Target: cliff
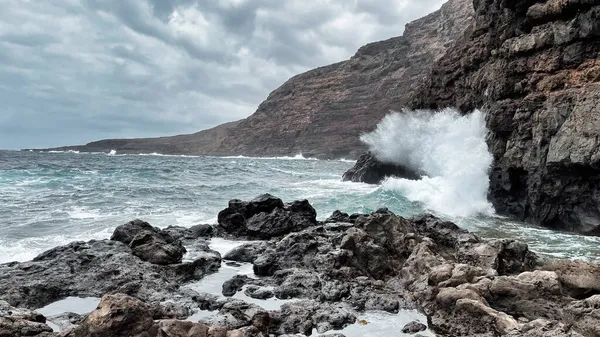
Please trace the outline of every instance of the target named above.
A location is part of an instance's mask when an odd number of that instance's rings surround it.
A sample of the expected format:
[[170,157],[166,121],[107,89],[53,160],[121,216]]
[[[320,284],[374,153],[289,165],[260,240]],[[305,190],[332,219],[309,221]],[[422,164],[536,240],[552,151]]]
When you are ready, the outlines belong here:
[[114,150],[131,153],[156,152],[167,154],[198,154],[266,156],[304,154],[308,156],[324,158],[341,157],[357,157],[365,148],[359,139],[360,134],[373,130],[382,117],[392,109],[399,109],[406,105],[411,94],[425,78],[435,60],[439,59],[452,44],[463,35],[465,29],[471,24],[473,12],[471,0],[450,0],[440,10],[406,25],[404,35],[364,46],[349,60],[309,71],[292,78],[270,94],[253,115],[237,124],[217,128],[225,132],[203,131],[193,135],[133,140],[105,140],[81,146],[60,148],[61,150],[106,151]]
[[466,112],[478,107],[487,112],[487,125],[491,133],[488,142],[494,158],[489,195],[498,211],[517,215],[523,219],[533,220],[545,226],[600,236],[600,38],[600,1],[590,0],[505,1],[501,0],[474,0],[475,23],[458,43],[436,62],[426,83],[414,93],[411,104],[415,108],[438,108],[456,106]]
[[382,117],[392,109],[399,109],[407,103],[410,94],[426,76],[433,62],[444,54],[447,48],[462,35],[471,22],[473,12],[470,0],[451,0],[439,10],[407,25],[403,36],[363,46],[350,60],[313,70],[292,78],[270,94],[253,115],[248,118],[236,128],[236,137],[227,137],[218,147],[218,153],[256,155],[279,155],[303,153],[312,157],[356,157],[365,149],[359,138],[360,134],[373,130]]
[[114,150],[122,154],[156,153],[169,154],[199,155],[208,153],[213,149],[216,144],[226,137],[230,136],[231,130],[238,126],[241,121],[226,123],[210,129],[201,131],[197,133],[167,137],[127,139],[109,139],[92,142],[85,145],[75,146],[68,146],[50,149],[51,150],[65,151],[72,150],[86,152],[107,152]]

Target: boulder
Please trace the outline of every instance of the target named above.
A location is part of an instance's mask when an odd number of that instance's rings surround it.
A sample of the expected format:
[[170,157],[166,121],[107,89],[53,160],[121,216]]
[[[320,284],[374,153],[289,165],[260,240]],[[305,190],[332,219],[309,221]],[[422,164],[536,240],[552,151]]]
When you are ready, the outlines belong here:
[[46,323],[46,318],[42,315],[32,311],[13,307],[5,301],[0,301],[0,337],[19,337],[24,336],[47,337],[54,336],[53,330]]
[[139,220],[135,220],[116,228],[110,240],[123,242],[132,248],[133,254],[146,261],[151,263],[164,265],[180,263],[186,250],[181,241],[175,239],[167,232],[151,226],[146,222]]
[[255,239],[268,239],[285,235],[291,232],[295,232],[317,224],[316,217],[316,212],[312,206],[306,200],[296,201],[285,205],[280,199],[266,194],[258,197],[249,202],[245,202],[238,200],[230,200],[228,208],[220,212],[218,216],[219,226],[227,233],[236,236],[244,236]]
[[400,165],[391,163],[385,163],[376,158],[376,157],[372,152],[368,152],[361,155],[353,168],[350,169],[343,174],[342,179],[344,181],[361,182],[371,184],[378,184],[388,177],[392,177],[416,180],[420,179],[421,175],[416,171]]
[[146,303],[132,297],[122,294],[115,294],[113,295],[107,295],[102,298],[97,309],[88,315],[81,324],[63,336],[66,337],[94,337],[117,336],[144,337],[153,337],[158,335],[158,328],[154,323],[150,308]]
[[404,326],[401,331],[406,334],[414,334],[427,330],[427,326],[424,324],[420,322],[416,321],[412,321]]
[[222,294],[225,296],[230,297],[234,295],[243,288],[247,281],[248,277],[244,275],[235,275],[235,276],[228,280],[223,283],[222,288]]

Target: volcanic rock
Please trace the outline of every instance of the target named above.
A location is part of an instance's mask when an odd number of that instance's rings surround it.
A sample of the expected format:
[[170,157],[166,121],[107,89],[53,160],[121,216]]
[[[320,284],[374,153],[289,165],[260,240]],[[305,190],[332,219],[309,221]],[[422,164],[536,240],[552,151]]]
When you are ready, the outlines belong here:
[[181,241],[175,239],[167,232],[151,226],[150,224],[141,220],[135,220],[116,228],[110,240],[123,242],[131,247],[133,254],[148,262],[164,265],[180,263],[182,258],[186,251]]
[[432,108],[457,107],[465,113],[479,107],[486,113],[486,123],[489,130],[488,144],[494,158],[489,195],[497,211],[516,215],[522,219],[530,219],[544,226],[591,235],[600,235],[600,74],[600,4],[596,1],[579,0],[567,1],[526,1],[480,0],[475,2],[475,22],[462,39],[447,51],[444,57],[436,61],[429,79],[421,89],[415,91],[411,106],[418,108]]
[[388,177],[404,178],[406,179],[417,180],[421,178],[419,174],[408,168],[392,163],[385,163],[380,161],[370,151],[360,156],[355,166],[344,173],[342,179],[345,181],[361,182],[371,184],[378,184]]
[[227,233],[237,236],[247,236],[248,238],[267,239],[284,235],[288,233],[298,231],[308,227],[316,225],[316,212],[307,200],[295,201],[289,204],[285,204],[278,198],[266,194],[260,196],[249,202],[243,202],[239,200],[230,200],[228,208],[220,212],[218,216],[218,221],[221,228]]
[[[203,254],[190,262],[165,265],[148,262],[135,255],[135,248],[130,247],[141,233],[136,231],[141,228],[144,235],[154,235],[153,230],[142,222],[132,222],[115,230],[113,238],[125,241],[131,240],[129,245],[117,240],[94,240],[87,242],[75,242],[46,251],[29,262],[0,264],[0,297],[13,305],[34,308],[40,307],[69,296],[93,296],[100,297],[107,293],[117,291],[148,300],[152,298],[161,299],[177,292],[180,283],[197,280],[219,268],[221,261],[219,253],[211,250],[206,246],[198,246],[204,249]],[[157,248],[157,252],[149,252],[150,256],[164,256],[165,251],[157,247],[155,240],[151,246]],[[180,242],[168,244],[176,247],[182,247]],[[164,237],[158,233],[159,238]]]

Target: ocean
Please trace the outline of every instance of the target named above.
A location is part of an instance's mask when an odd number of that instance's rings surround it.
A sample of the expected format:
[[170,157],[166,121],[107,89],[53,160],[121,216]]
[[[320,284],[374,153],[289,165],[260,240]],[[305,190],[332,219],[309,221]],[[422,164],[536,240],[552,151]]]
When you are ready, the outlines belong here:
[[[452,175],[427,178],[420,182],[391,179],[379,186],[341,181],[341,175],[355,163],[348,160],[316,160],[300,156],[277,158],[216,157],[198,157],[151,155],[121,155],[117,153],[77,153],[73,152],[51,153],[0,151],[0,263],[29,260],[47,249],[73,241],[109,238],[115,227],[138,217],[160,228],[171,225],[186,226],[215,223],[219,211],[226,208],[229,199],[249,200],[262,193],[271,193],[287,202],[299,199],[308,199],[318,212],[318,218],[323,220],[336,210],[351,213],[371,212],[381,207],[386,207],[400,215],[408,217],[424,213],[431,213],[454,222],[482,237],[497,238],[515,238],[529,243],[532,249],[543,255],[570,258],[595,259],[600,252],[600,239],[552,231],[496,215],[482,193],[474,193],[474,184],[464,185],[465,177]],[[477,173],[472,179],[481,179]]]

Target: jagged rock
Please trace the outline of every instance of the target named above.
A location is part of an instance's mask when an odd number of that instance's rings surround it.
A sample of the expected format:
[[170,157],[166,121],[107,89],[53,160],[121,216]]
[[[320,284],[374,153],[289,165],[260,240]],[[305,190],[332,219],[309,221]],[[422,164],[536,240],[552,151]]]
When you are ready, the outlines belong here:
[[417,321],[414,321],[407,324],[403,327],[401,331],[406,334],[414,334],[427,330],[427,326],[424,324]]
[[593,263],[577,260],[553,260],[555,261],[550,261],[542,267],[547,270],[555,271],[561,283],[564,287],[573,297],[580,298],[586,295],[598,293],[600,290],[600,267],[597,263]]
[[248,277],[244,275],[236,275],[222,284],[222,292],[224,296],[226,296],[230,297],[234,295],[243,288],[247,281]]
[[316,225],[316,212],[312,206],[305,200],[299,201],[295,201],[289,204],[285,204],[279,199],[270,195],[266,194],[260,196],[249,202],[243,202],[239,200],[230,200],[228,208],[220,212],[218,216],[219,225],[228,233],[238,236],[248,236],[249,238],[268,239],[274,237],[281,236],[291,232],[298,231],[311,226]]
[[247,243],[240,246],[236,247],[225,254],[223,258],[226,260],[228,260],[240,262],[253,263],[259,255],[267,251],[272,250],[271,244],[269,242],[259,241],[257,242]]
[[348,308],[341,305],[327,304],[321,304],[311,301],[301,301],[299,302],[285,303],[282,307],[276,331],[277,335],[299,333],[310,335],[315,328],[320,334],[333,329],[341,329],[350,324],[352,324],[356,321],[356,317],[352,314]]
[[253,326],[261,331],[268,327],[270,320],[269,313],[257,305],[247,303],[240,300],[231,300],[223,305],[219,310],[219,315],[203,321],[203,323],[207,323],[211,325],[223,326],[231,330],[249,326]]
[[354,167],[345,172],[342,177],[343,181],[361,182],[371,184],[378,184],[388,177],[404,178],[406,179],[417,180],[422,177],[415,171],[397,164],[389,163],[385,163],[377,159],[370,151],[361,155]]
[[148,262],[164,265],[180,263],[183,255],[187,252],[181,241],[175,239],[167,232],[151,226],[150,224],[141,220],[135,220],[117,227],[110,240],[123,242],[131,247],[133,254]]
[[246,295],[252,298],[265,300],[271,298],[275,296],[272,290],[264,288],[264,287],[255,286],[249,285],[251,286],[247,286],[244,292]]
[[80,325],[66,334],[65,337],[94,337],[117,336],[146,337],[158,336],[158,328],[154,323],[149,306],[145,303],[139,300],[123,294],[115,294],[113,295],[107,295],[102,298],[97,309],[88,315]]
[[43,315],[24,309],[14,308],[5,301],[0,301],[0,337],[21,337],[27,336],[46,337],[55,336],[52,329],[46,323],[46,319]]
[[[4,264],[0,265],[0,298],[6,300],[13,305],[38,308],[69,296],[95,296],[100,297],[107,293],[117,291],[145,299],[155,298],[159,300],[179,291],[179,284],[202,278],[205,274],[213,272],[219,268],[221,262],[220,255],[206,247],[203,255],[190,262],[166,265],[160,265],[147,262],[135,256],[132,248],[122,242],[114,240],[94,240],[87,242],[74,242],[64,246],[54,248],[45,252],[28,262]],[[115,237],[126,241],[134,238],[132,231],[118,231]]]
[[544,226],[593,235],[600,235],[600,116],[597,112],[600,105],[600,67],[598,62],[600,55],[600,26],[598,19],[600,4],[595,1],[580,0],[566,1],[521,1],[513,3],[501,0],[482,0],[474,2],[475,24],[456,45],[448,49],[446,55],[434,64],[430,78],[422,88],[415,91],[411,106],[415,108],[432,108],[457,107],[465,113],[479,107],[486,113],[486,125],[489,130],[488,145],[495,159],[491,172],[489,196],[497,211],[516,215],[522,219],[530,219]]
[[147,304],[135,298],[123,294],[105,295],[96,310],[91,313],[77,326],[61,335],[65,337],[94,337],[117,336],[142,337],[223,337],[248,336],[237,330],[228,330],[223,327],[170,319],[153,321],[152,313],[153,309]]
[[566,307],[564,320],[570,324],[572,324],[573,329],[585,336],[600,336],[600,326],[598,323],[600,320],[600,295],[594,295],[584,300],[575,302]]

